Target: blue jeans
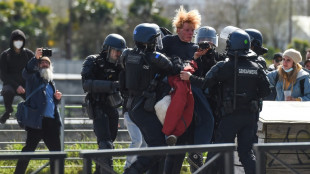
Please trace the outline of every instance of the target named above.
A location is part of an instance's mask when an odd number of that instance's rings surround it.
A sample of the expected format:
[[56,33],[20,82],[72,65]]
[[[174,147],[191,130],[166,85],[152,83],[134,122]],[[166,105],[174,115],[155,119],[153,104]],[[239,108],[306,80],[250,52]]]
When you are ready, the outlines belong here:
[[212,137],[214,128],[214,119],[212,111],[209,103],[202,90],[202,89],[196,87],[192,85],[192,90],[194,98],[194,119],[195,123],[194,136],[194,143],[195,145],[202,144],[210,144],[211,142]]
[[[129,147],[130,148],[136,148],[147,147],[147,145],[141,133],[139,128],[136,125],[130,118],[128,112],[125,112],[124,115],[124,123],[126,126],[128,130],[129,135],[131,139],[131,143]],[[126,169],[127,168],[135,161],[136,161],[137,157],[136,155],[130,155],[128,156],[127,156],[124,168]]]

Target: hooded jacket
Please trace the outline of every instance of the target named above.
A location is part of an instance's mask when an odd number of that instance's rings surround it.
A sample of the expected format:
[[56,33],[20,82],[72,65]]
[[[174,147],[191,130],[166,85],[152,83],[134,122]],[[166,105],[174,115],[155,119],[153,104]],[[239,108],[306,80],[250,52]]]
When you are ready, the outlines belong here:
[[[20,85],[24,87],[25,89],[25,81],[22,77],[22,71],[23,69],[31,58],[34,57],[34,53],[30,50],[26,48],[24,48],[26,41],[25,35],[22,31],[17,29],[12,32],[10,39],[10,48],[9,48],[1,53],[0,58],[0,78],[3,82],[3,85],[10,85],[16,90]],[[21,49],[20,53],[15,52],[13,44],[13,41],[17,39],[19,39],[23,40],[23,45]]]

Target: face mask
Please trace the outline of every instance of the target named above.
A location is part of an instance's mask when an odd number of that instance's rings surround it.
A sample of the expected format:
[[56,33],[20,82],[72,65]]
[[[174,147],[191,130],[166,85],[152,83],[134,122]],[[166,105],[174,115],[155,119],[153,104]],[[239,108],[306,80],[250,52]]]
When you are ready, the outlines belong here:
[[13,42],[14,47],[18,49],[20,49],[23,45],[23,41],[19,40],[17,40]]
[[284,69],[284,67],[281,68],[287,73],[291,72],[293,69],[294,68],[291,68],[287,70]]

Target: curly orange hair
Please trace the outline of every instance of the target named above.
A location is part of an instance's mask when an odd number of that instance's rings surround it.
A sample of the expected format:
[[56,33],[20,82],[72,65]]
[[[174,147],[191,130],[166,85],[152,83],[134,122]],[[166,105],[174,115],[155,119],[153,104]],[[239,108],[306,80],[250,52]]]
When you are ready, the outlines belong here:
[[183,6],[179,6],[181,7],[177,10],[176,11],[176,16],[174,17],[172,25],[175,29],[176,30],[178,28],[182,28],[184,23],[188,23],[193,24],[194,28],[197,29],[201,24],[201,16],[198,10],[192,10],[188,12],[185,10]]

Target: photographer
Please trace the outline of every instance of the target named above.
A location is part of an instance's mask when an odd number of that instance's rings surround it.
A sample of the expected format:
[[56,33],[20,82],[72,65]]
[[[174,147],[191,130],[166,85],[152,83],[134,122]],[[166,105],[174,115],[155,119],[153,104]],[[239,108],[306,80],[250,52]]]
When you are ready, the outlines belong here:
[[[46,51],[42,51],[42,48],[37,48],[35,56],[28,63],[24,69],[22,75],[26,82],[26,96],[28,97],[32,95],[25,103],[28,108],[27,119],[23,124],[25,125],[27,133],[26,143],[21,152],[30,152],[34,151],[42,139],[50,151],[61,151],[60,138],[60,130],[61,122],[60,117],[59,110],[57,106],[63,94],[56,89],[55,84],[53,80],[53,67],[50,59],[46,55]],[[28,165],[29,161],[24,159],[19,159],[16,166],[15,174],[24,174]],[[53,168],[51,165],[51,173],[54,173]],[[51,52],[48,51],[50,55]]]
[[[214,126],[214,119],[213,114],[210,103],[209,98],[207,99],[204,93],[199,84],[195,84],[191,82],[194,99],[195,103],[194,107],[194,111],[195,115],[193,120],[194,126],[194,145],[203,144],[210,144],[212,138]],[[204,26],[199,28],[197,33],[195,37],[195,44],[198,45],[198,49],[194,55],[194,59],[197,64],[198,68],[193,74],[199,77],[204,77],[205,75],[217,61],[219,56],[215,49],[218,45],[218,36],[215,29],[208,26]],[[187,159],[191,166],[192,171],[196,170],[203,165],[203,158],[202,153],[190,153]]]

